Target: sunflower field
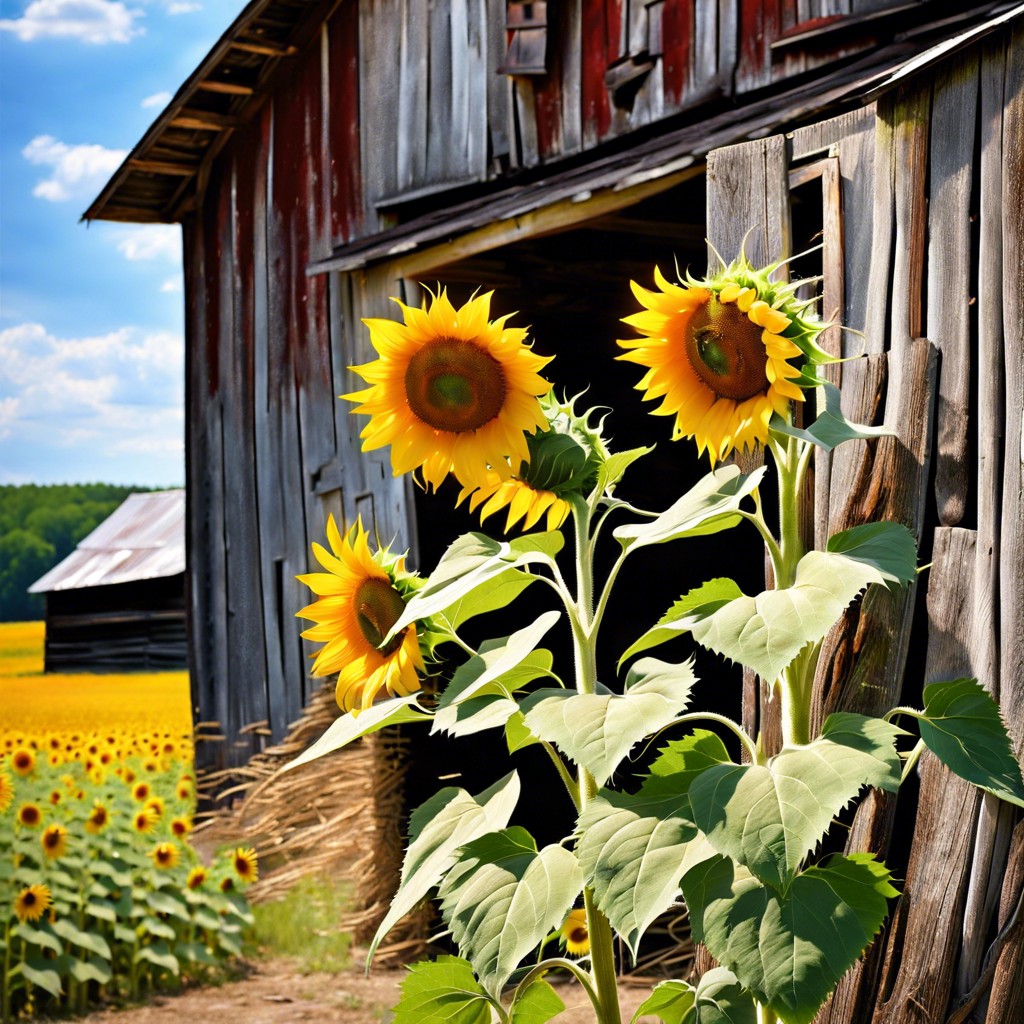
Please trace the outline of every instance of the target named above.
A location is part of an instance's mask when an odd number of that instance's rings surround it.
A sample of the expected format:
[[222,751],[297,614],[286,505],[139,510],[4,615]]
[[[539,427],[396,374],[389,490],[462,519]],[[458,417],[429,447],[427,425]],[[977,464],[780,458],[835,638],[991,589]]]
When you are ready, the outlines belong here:
[[232,849],[206,866],[189,843],[196,801],[186,672],[122,675],[41,675],[41,623],[0,624],[0,803],[0,1017],[5,1022],[43,1009],[66,1008],[80,1012],[95,998],[134,998],[150,988],[208,975],[241,950],[240,935],[252,918],[242,889],[259,871],[254,850]]

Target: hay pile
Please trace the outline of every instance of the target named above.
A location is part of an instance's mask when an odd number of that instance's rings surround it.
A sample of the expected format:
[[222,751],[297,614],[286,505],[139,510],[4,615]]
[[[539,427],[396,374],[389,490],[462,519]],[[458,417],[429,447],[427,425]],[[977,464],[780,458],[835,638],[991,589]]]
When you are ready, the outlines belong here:
[[[320,873],[352,884],[354,910],[339,922],[339,927],[351,932],[356,945],[366,945],[386,913],[399,878],[403,849],[403,781],[407,768],[406,741],[396,729],[386,729],[333,754],[287,772],[281,770],[327,729],[339,714],[331,686],[316,693],[283,742],[253,757],[245,767],[205,774],[199,781],[200,794],[212,801],[215,809],[203,813],[192,836],[196,847],[207,854],[222,845],[254,845],[260,856],[260,878],[247,892],[254,903],[280,899],[302,876]],[[404,918],[389,935],[389,944],[380,948],[374,961],[387,965],[413,961],[425,952],[432,911],[427,907]]]

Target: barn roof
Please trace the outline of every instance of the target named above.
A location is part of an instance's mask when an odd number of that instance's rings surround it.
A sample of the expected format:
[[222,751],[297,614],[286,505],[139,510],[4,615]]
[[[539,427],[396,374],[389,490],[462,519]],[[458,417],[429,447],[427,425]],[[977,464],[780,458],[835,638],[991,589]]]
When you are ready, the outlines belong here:
[[178,489],[158,492],[131,494],[118,508],[80,543],[75,551],[28,588],[30,593],[41,593],[110,585],[177,575],[185,571],[185,490]]
[[[299,52],[337,4],[337,0],[251,0],[136,145],[83,216],[83,220],[177,223],[191,210],[210,164],[235,129],[247,123],[271,94],[278,66]],[[1024,9],[998,0],[946,17],[937,4],[919,4],[922,21],[847,68],[818,75],[786,94],[767,97],[762,102],[771,112],[745,134],[737,129],[729,139],[715,139],[716,147],[769,133],[801,116],[817,114],[829,104],[871,89],[874,94],[1005,22]],[[829,23],[812,31],[811,35],[857,29],[848,19],[836,24]],[[346,250],[344,256],[356,256],[355,265],[363,265],[380,255]],[[711,147],[694,146],[692,155],[697,159]],[[805,38],[806,34],[777,42],[789,46]],[[495,193],[504,189],[506,182],[492,182]],[[385,248],[400,240],[382,239]]]

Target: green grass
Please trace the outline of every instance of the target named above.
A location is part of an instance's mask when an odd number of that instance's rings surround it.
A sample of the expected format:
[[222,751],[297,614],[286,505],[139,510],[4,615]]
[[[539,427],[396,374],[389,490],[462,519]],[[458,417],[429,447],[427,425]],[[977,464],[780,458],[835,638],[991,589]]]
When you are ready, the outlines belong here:
[[351,936],[342,930],[339,923],[342,914],[350,908],[349,886],[322,876],[311,876],[300,880],[282,899],[254,905],[252,909],[255,919],[249,938],[249,953],[258,956],[284,956],[293,958],[299,971],[304,974],[318,972],[336,973],[348,968]]

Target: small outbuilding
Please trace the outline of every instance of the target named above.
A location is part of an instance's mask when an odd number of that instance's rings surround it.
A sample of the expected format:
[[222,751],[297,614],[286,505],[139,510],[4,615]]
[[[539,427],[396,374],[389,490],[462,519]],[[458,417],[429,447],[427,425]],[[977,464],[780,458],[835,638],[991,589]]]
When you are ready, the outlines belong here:
[[31,593],[46,594],[45,671],[108,671],[177,669],[187,667],[185,592],[185,490],[132,494],[63,560],[29,588]]

